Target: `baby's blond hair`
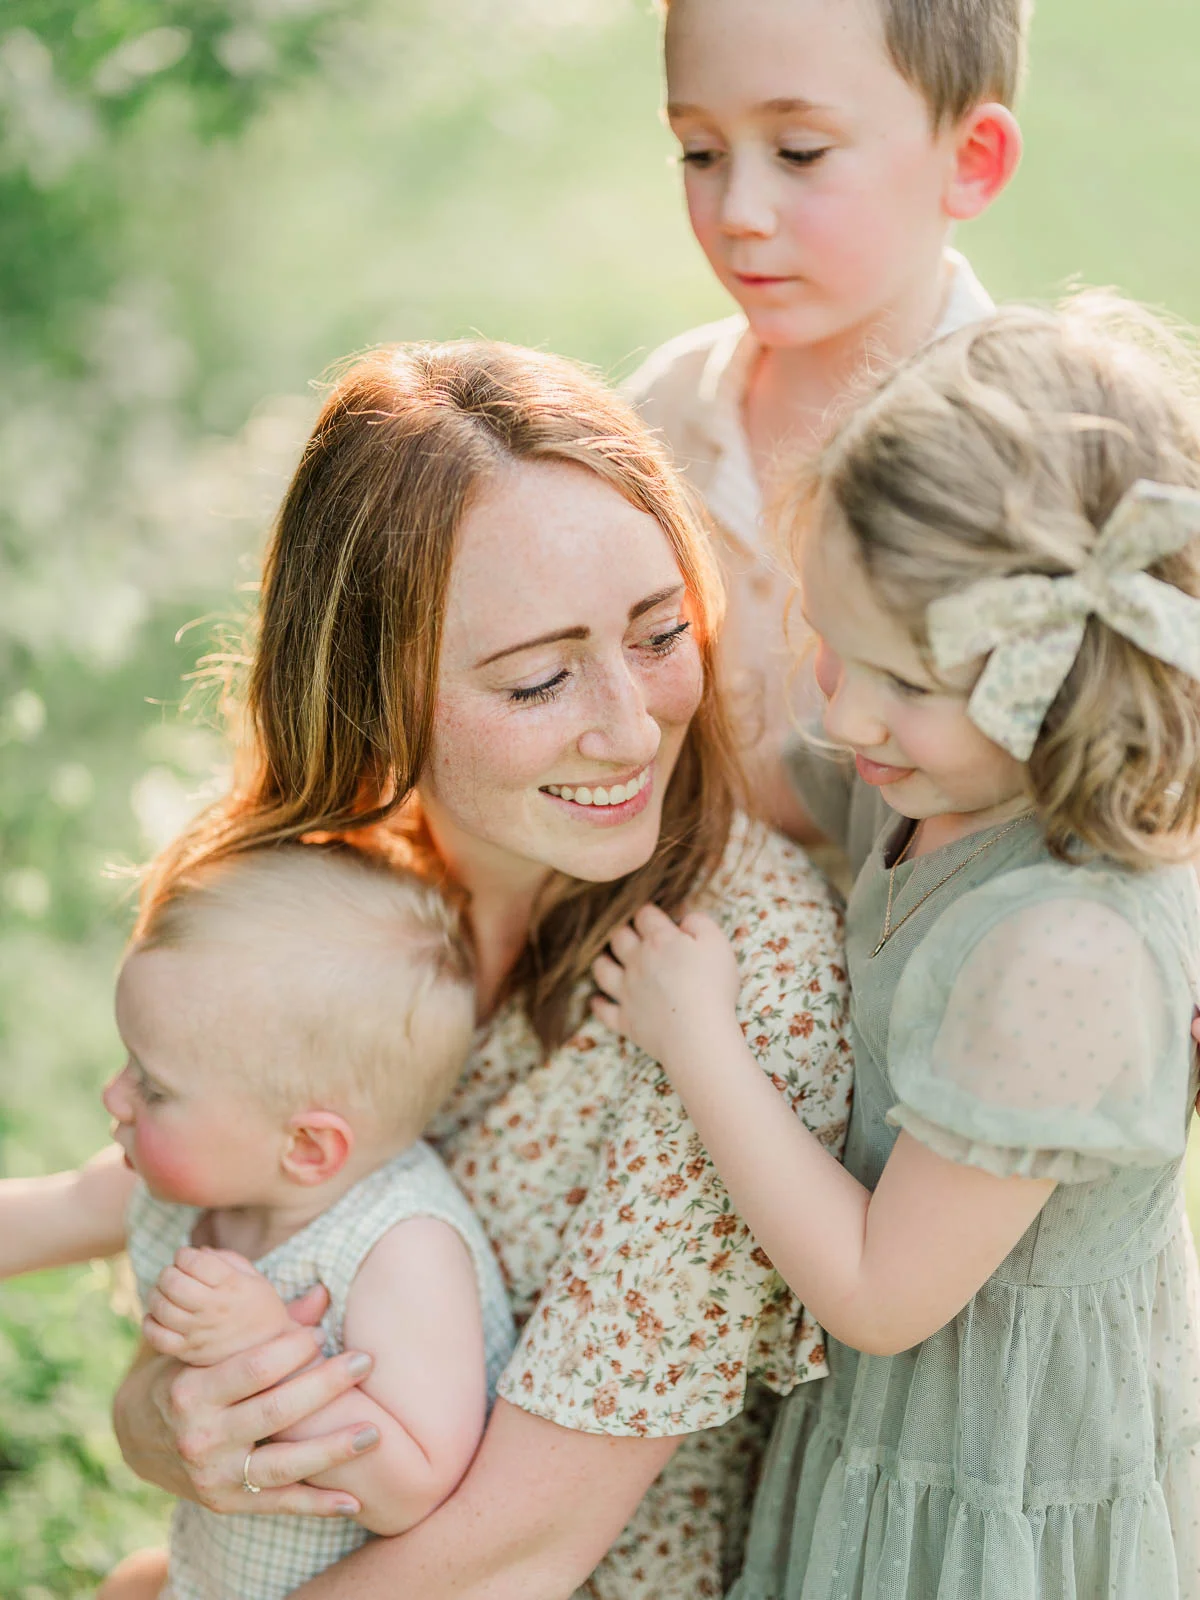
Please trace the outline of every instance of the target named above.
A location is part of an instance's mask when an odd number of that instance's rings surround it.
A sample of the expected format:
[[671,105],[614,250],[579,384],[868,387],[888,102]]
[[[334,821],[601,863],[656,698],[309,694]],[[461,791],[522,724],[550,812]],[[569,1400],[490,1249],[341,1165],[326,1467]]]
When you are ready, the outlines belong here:
[[372,1116],[382,1134],[405,1132],[416,1138],[452,1086],[468,1053],[474,1022],[472,969],[455,914],[437,889],[412,874],[384,866],[348,847],[300,844],[250,851],[204,864],[177,881],[169,898],[157,905],[129,952],[130,957],[157,950],[216,953],[237,963],[238,983],[263,982],[262,1013],[270,1025],[271,1048],[245,1062],[245,1086],[284,1116],[310,1106]]
[[[1110,294],[1091,292],[1066,303],[1057,314],[1013,306],[932,346],[894,374],[842,427],[785,505],[785,527],[797,536],[840,527],[849,532],[877,599],[910,633],[932,672],[925,617],[930,602],[984,580],[1029,573],[1058,576],[1079,570],[1115,507],[1138,479],[1200,489],[1200,414],[1197,360],[1187,341],[1145,310]],[[1093,615],[1074,666],[1046,716],[1029,761],[1029,776],[1038,813],[1051,851],[1065,861],[1090,853],[1136,868],[1194,856],[1200,816],[1200,682],[1148,654]],[[1147,568],[1153,577],[1200,597],[1200,540]]]

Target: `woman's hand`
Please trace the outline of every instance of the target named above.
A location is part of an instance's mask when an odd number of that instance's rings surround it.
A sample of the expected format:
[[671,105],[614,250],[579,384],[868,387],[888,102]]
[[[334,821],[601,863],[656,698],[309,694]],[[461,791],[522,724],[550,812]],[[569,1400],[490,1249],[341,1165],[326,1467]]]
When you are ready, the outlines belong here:
[[741,981],[734,951],[716,923],[703,913],[687,913],[677,925],[656,906],[642,907],[631,923],[616,929],[608,944],[612,954],[599,956],[592,971],[602,994],[593,999],[592,1008],[607,1026],[630,1037],[640,1048],[668,1068],[689,1057],[693,1043],[732,1026]]
[[[379,1442],[377,1432],[354,1422],[327,1435],[296,1442],[272,1443],[272,1436],[300,1422],[358,1384],[371,1368],[370,1357],[352,1351],[320,1361],[321,1337],[310,1327],[300,1325],[265,1344],[209,1367],[185,1367],[144,1347],[117,1395],[113,1420],[125,1460],[138,1475],[216,1512],[357,1516],[360,1502],[346,1492],[312,1487],[303,1480],[356,1458]],[[305,1321],[317,1321],[324,1308],[324,1290],[306,1296],[292,1308]],[[243,1483],[245,1465],[258,1493],[248,1493]]]

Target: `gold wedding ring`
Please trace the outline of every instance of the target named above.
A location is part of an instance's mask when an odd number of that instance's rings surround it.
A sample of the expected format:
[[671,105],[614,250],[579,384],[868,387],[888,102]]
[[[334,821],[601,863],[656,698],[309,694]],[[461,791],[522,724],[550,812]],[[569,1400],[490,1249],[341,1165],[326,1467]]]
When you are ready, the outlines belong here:
[[243,1465],[242,1488],[255,1496],[261,1492],[261,1487],[251,1482],[248,1475],[248,1470],[254,1452],[252,1448],[247,1454]]

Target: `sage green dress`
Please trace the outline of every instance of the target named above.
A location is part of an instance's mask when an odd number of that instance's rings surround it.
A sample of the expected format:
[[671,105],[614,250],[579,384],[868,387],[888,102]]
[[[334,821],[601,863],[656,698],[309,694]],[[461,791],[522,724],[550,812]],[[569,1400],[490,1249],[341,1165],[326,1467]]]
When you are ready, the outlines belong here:
[[[847,912],[856,1093],[844,1163],[873,1188],[901,1128],[941,1154],[994,1173],[1056,1178],[1058,1186],[1029,1232],[958,1317],[914,1349],[894,1357],[865,1356],[829,1339],[830,1378],[795,1391],[781,1407],[759,1490],[743,1573],[729,1600],[1197,1600],[1200,1595],[1200,1292],[1182,1195],[1182,1158],[1196,1082],[1190,1037],[1199,933],[1194,876],[1184,868],[1141,874],[1053,862],[1032,820],[999,838],[934,893],[873,957],[884,923],[888,870],[911,827],[854,782],[839,809],[828,786],[805,795],[830,832],[855,854],[851,822],[872,808],[889,818],[858,875]],[[936,882],[989,836],[984,833],[897,867],[892,928]]]

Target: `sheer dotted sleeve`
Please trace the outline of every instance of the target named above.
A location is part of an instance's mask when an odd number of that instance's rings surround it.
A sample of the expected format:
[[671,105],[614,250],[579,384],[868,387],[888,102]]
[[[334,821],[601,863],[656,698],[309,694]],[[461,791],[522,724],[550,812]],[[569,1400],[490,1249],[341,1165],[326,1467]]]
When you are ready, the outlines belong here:
[[895,996],[889,1029],[888,1068],[898,1100],[888,1119],[939,1153],[995,1173],[1080,1182],[1106,1176],[1119,1164],[1166,1164],[1184,1154],[1194,1056],[1190,1033],[1195,985],[1191,967],[1196,937],[1195,892],[1187,869],[1142,875],[1043,864],[1005,874],[964,895],[943,914],[909,961]]

